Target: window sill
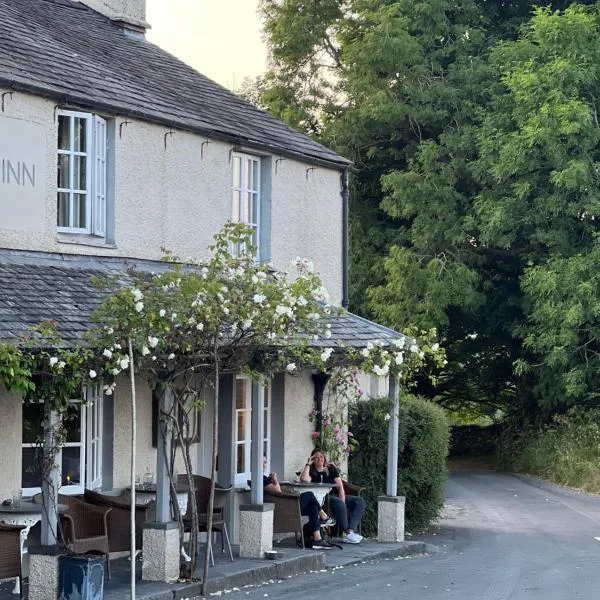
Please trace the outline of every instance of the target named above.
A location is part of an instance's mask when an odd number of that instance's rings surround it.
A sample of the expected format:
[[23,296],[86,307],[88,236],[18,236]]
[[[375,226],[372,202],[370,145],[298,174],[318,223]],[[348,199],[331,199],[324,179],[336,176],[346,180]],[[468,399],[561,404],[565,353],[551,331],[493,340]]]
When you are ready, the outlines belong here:
[[57,233],[56,241],[61,244],[70,244],[106,248],[117,248],[117,244],[106,242],[105,239],[85,234],[73,234]]

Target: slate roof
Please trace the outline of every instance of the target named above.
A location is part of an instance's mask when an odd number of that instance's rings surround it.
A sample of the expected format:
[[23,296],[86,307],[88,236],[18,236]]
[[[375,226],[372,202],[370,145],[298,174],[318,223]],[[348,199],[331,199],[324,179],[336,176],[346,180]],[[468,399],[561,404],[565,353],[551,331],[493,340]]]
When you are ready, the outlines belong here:
[[[22,333],[43,321],[52,320],[58,323],[57,331],[66,343],[75,344],[90,326],[92,313],[102,300],[106,293],[93,284],[92,277],[117,276],[126,279],[126,268],[133,265],[136,269],[156,272],[168,268],[164,262],[144,261],[102,257],[89,257],[28,251],[0,250],[0,341],[16,340]],[[347,312],[329,317],[332,335],[330,339],[321,338],[311,341],[311,345],[318,347],[349,346],[361,348],[377,340],[389,343],[401,335],[397,332]]]
[[349,161],[258,109],[146,40],[136,38],[101,14],[70,0],[0,0],[0,85],[16,91],[25,91],[53,99],[61,106],[71,105],[125,117],[129,116],[194,132],[218,139],[304,160],[310,163],[325,164],[339,168],[349,165]]

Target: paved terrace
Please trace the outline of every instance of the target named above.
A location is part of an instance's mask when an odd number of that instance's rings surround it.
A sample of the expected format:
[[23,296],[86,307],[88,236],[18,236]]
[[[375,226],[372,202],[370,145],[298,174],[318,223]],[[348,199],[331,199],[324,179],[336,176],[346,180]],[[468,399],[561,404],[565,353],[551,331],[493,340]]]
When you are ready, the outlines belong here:
[[[281,553],[275,560],[259,559],[244,559],[236,557],[232,563],[225,554],[220,554],[220,543],[214,544],[215,556],[215,566],[210,568],[207,589],[208,595],[218,592],[228,592],[240,590],[245,587],[277,582],[306,572],[338,568],[372,560],[379,560],[404,556],[408,557],[428,554],[436,551],[436,547],[420,542],[380,543],[374,540],[366,539],[359,545],[341,544],[342,549],[321,550],[301,549],[293,546],[293,539],[288,538],[279,543],[274,544],[274,549]],[[136,600],[172,600],[201,598],[200,582],[168,584],[141,581],[142,556],[136,558]],[[104,600],[127,600],[131,597],[129,589],[131,570],[131,562],[127,556],[111,560],[112,579],[104,581]],[[13,581],[0,583],[0,600],[14,600],[19,597],[12,594]],[[200,580],[203,567],[203,556],[201,555],[197,575]],[[27,593],[27,582],[23,588]]]

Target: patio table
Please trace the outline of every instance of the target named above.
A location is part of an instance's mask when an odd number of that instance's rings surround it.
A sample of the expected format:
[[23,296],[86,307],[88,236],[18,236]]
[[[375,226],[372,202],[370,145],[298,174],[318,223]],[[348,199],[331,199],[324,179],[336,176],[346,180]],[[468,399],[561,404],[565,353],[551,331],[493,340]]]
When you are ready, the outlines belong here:
[[305,492],[312,492],[321,506],[322,506],[326,496],[335,486],[335,484],[308,482],[300,482],[281,481],[280,484],[282,491],[288,491],[299,495]]
[[[21,558],[27,552],[25,545],[30,529],[38,522],[41,521],[42,511],[44,508],[43,504],[36,503],[26,500],[21,500],[18,506],[0,504],[0,522],[9,525],[19,525],[24,526],[20,533],[20,542]],[[20,594],[19,581],[17,578],[12,594]],[[58,511],[62,513],[66,512],[68,509],[67,505],[59,504]]]

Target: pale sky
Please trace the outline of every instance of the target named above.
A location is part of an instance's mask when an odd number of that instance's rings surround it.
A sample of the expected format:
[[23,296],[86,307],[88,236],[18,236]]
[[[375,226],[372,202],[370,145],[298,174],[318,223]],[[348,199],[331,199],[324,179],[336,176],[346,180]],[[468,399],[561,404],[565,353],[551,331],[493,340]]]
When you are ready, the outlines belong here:
[[257,0],[147,0],[147,21],[152,25],[147,34],[147,39],[173,54],[205,75],[230,89],[239,89],[245,76],[253,77],[262,73],[265,69],[266,48],[262,40],[261,25],[257,12]]

